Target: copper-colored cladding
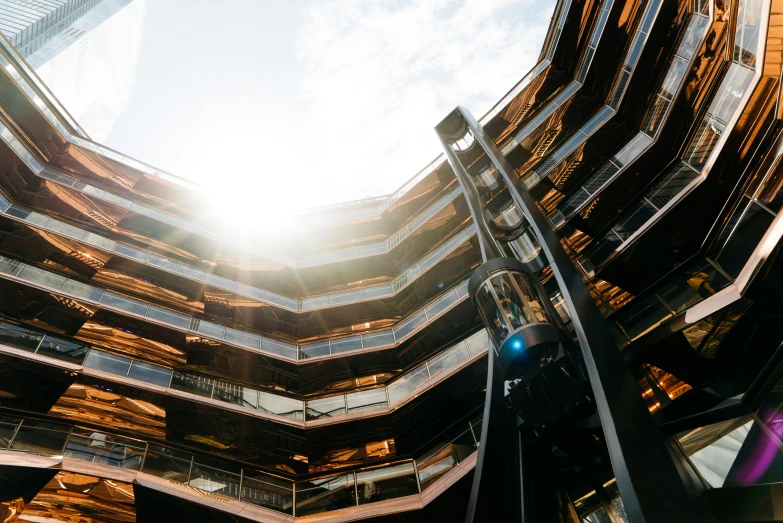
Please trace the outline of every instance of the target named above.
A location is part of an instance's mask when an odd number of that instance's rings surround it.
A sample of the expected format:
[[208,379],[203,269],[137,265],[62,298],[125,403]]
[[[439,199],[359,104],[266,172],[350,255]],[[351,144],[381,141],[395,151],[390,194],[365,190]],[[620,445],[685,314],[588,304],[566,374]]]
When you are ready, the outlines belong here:
[[164,409],[146,401],[131,399],[121,395],[97,389],[86,385],[73,384],[50,410],[49,414],[66,418],[77,422],[82,422],[107,426],[150,437],[165,439],[166,435],[166,413]]
[[327,471],[348,466],[362,464],[374,460],[389,457],[396,455],[396,449],[394,439],[389,439],[376,442],[368,443],[360,447],[356,448],[335,450],[310,464],[309,469],[311,473]]
[[686,383],[672,374],[661,369],[653,365],[648,364],[647,367],[650,375],[669,398],[673,400],[693,388],[690,385]]
[[25,504],[23,498],[20,497],[12,500],[0,503],[0,523],[12,523],[18,521],[18,518],[25,509]]
[[70,523],[134,523],[136,519],[134,492],[132,484],[75,473],[60,472],[46,485],[24,510],[23,515]]
[[107,348],[129,357],[140,358],[147,361],[170,366],[186,364],[186,353],[170,345],[121,330],[92,322],[86,322],[76,334],[75,337],[88,342],[93,343],[103,348]]

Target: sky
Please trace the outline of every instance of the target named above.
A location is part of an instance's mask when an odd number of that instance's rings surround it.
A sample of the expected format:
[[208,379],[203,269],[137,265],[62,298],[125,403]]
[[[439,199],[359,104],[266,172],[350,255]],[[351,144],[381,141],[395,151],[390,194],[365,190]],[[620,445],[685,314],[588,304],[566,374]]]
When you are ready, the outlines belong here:
[[554,0],[166,0],[149,0],[136,73],[128,103],[104,141],[105,145],[204,186],[222,213],[247,220],[268,220],[292,211],[393,192],[438,155],[441,148],[432,128],[457,105],[465,106],[478,118],[496,102],[535,64],[553,11]]

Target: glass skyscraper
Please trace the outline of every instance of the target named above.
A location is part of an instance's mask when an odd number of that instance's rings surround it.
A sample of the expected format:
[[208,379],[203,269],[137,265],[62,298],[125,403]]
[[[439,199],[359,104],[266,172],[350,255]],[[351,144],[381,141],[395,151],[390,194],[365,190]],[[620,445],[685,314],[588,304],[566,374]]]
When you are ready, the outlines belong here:
[[460,106],[434,125],[443,151],[394,194],[316,209],[294,217],[306,226],[289,234],[284,248],[262,236],[237,244],[234,228],[204,218],[211,196],[187,181],[102,146],[89,137],[7,39],[0,46],[0,521],[92,521],[347,522],[717,522],[782,521],[783,471],[780,383],[783,378],[783,310],[779,240],[783,234],[781,86],[783,0],[559,0],[538,62],[507,95],[479,119]]

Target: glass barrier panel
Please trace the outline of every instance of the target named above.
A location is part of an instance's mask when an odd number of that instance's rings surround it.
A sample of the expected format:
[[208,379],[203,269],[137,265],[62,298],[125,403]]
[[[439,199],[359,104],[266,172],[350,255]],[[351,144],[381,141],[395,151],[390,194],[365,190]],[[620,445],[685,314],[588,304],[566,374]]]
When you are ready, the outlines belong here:
[[69,279],[62,288],[62,292],[70,296],[87,300],[94,303],[99,303],[104,293],[104,290],[73,280]]
[[633,307],[631,315],[618,321],[630,340],[633,340],[660,324],[663,321],[671,316],[671,312],[667,308],[658,298],[655,294]]
[[116,309],[139,316],[144,316],[147,310],[148,304],[135,300],[127,298],[106,291],[103,296],[100,303],[103,306]]
[[362,341],[361,336],[355,336],[353,337],[335,339],[330,341],[331,353],[335,354],[354,351],[362,349]]
[[144,251],[137,249],[121,243],[117,243],[114,252],[122,255],[126,257],[132,258],[143,262],[147,260],[148,253]]
[[481,329],[481,330],[472,335],[468,338],[465,341],[468,347],[470,354],[473,355],[480,353],[487,350],[489,345],[489,337],[486,329]]
[[390,295],[393,293],[391,285],[384,285],[380,286],[372,287],[361,290],[361,295],[362,299],[369,299],[381,297]]
[[285,417],[297,420],[304,420],[304,402],[299,400],[271,394],[259,390],[259,401],[258,410]]
[[168,387],[171,381],[172,375],[172,370],[167,368],[133,360],[131,364],[130,370],[127,377],[164,387]]
[[0,343],[15,348],[31,352],[35,352],[43,336],[27,329],[7,323],[0,323]]
[[393,405],[401,401],[407,397],[429,380],[429,376],[426,364],[422,364],[395,381],[387,387],[389,400],[389,404]]
[[362,299],[362,294],[360,290],[351,291],[335,294],[329,296],[329,304],[334,305],[358,301]]
[[176,327],[182,329],[188,329],[191,321],[190,317],[151,305],[150,305],[147,311],[147,317],[155,321]]
[[320,308],[329,306],[329,296],[322,296],[320,297],[309,298],[301,300],[301,310],[307,310]]
[[462,363],[470,357],[466,345],[461,342],[451,348],[443,352],[427,362],[431,378],[433,378],[442,372],[446,372]]
[[256,350],[260,350],[262,340],[260,336],[255,335],[227,327],[225,329],[225,341],[234,344]]
[[302,359],[306,359],[314,357],[326,356],[331,354],[330,350],[330,346],[329,342],[319,342],[301,346],[301,355]]
[[395,327],[393,329],[396,340],[400,341],[412,334],[420,327],[427,323],[426,312],[423,309],[418,311]]
[[26,265],[22,270],[18,277],[22,279],[51,290],[57,291],[61,290],[66,281],[65,277],[28,265]]
[[240,482],[240,471],[239,467],[232,467],[227,463],[217,462],[199,457],[194,457],[193,463],[188,483],[188,485],[208,492],[228,497],[239,498]]
[[164,257],[149,253],[147,259],[147,263],[172,272],[177,272],[178,263],[174,262],[174,261]]
[[107,251],[112,253],[116,247],[117,242],[103,237],[93,233],[88,232],[85,237],[83,241],[86,243]]
[[131,363],[131,359],[115,355],[94,349],[91,349],[84,363],[84,367],[90,368],[109,373],[122,376],[126,376],[129,370]]
[[222,340],[225,335],[225,327],[221,325],[212,323],[204,320],[197,320],[197,324],[195,329],[198,333],[214,338]]
[[267,295],[267,300],[271,303],[279,305],[287,308],[293,310],[297,310],[298,304],[296,299],[294,299],[274,294],[270,292]]
[[255,409],[258,409],[258,392],[257,390],[226,382],[220,381],[216,381],[214,387],[213,398],[221,401]]
[[353,473],[334,477],[315,479],[296,484],[296,505],[295,514],[298,517],[326,512],[357,505],[355,490]]
[[19,429],[10,446],[10,450],[22,451],[47,456],[60,455],[66,442],[70,428],[65,425],[61,425],[37,420],[25,419]]
[[418,459],[416,461],[421,487],[424,490],[440,477],[452,469],[477,450],[470,428],[446,444],[440,445]]
[[177,272],[186,276],[189,278],[194,279],[200,281],[206,281],[207,273],[198,269],[193,268],[189,266],[180,264],[178,267]]
[[338,416],[346,414],[346,404],[344,395],[330,397],[307,401],[306,406],[307,419],[310,420]]
[[362,344],[365,349],[394,345],[395,341],[393,332],[389,330],[387,331],[382,331],[374,333],[362,335]]
[[418,486],[413,463],[406,463],[392,466],[356,472],[356,484],[358,495],[358,504],[364,504],[384,500],[418,494]]
[[20,272],[24,265],[23,263],[16,260],[11,259],[0,256],[0,272],[14,276],[15,276]]
[[451,291],[442,296],[432,303],[426,306],[425,310],[427,317],[430,321],[441,314],[458,301],[458,297],[454,291]]
[[681,433],[677,435],[680,444],[693,465],[707,482],[714,488],[744,486],[765,483],[776,483],[783,480],[783,461],[778,442],[759,423],[749,416],[744,416]]
[[81,344],[59,339],[50,336],[46,336],[36,352],[56,359],[76,364],[81,364],[84,360],[89,348]]
[[261,350],[292,359],[298,359],[298,346],[274,340],[267,338],[263,338],[261,346]]
[[150,444],[148,448],[146,456],[143,463],[143,472],[147,473],[169,480],[181,483],[187,483],[188,481],[192,457],[190,454],[161,446]]
[[375,389],[346,394],[346,399],[349,413],[359,412],[366,410],[383,408],[384,409],[388,407],[388,402],[385,387]]
[[289,515],[293,515],[293,482],[269,476],[258,472],[245,469],[243,475],[241,494],[240,500],[244,502],[253,504],[281,512]]
[[207,277],[207,283],[211,284],[224,289],[235,290],[237,286],[237,282],[233,280],[220,276],[208,272]]
[[75,427],[69,437],[63,455],[69,457],[84,461],[88,461],[99,464],[134,470],[140,470],[146,447],[145,442],[133,439]]
[[187,392],[208,398],[212,397],[214,388],[214,380],[212,379],[192,375],[184,373],[178,371],[174,371],[172,376],[170,388],[176,390]]

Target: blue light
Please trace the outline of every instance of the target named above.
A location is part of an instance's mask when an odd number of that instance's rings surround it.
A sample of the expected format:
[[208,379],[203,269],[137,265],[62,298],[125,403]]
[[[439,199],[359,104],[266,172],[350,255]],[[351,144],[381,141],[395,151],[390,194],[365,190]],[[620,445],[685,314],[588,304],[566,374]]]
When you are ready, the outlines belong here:
[[512,341],[512,347],[515,349],[520,349],[522,346],[521,341],[517,340],[516,339],[513,343]]

